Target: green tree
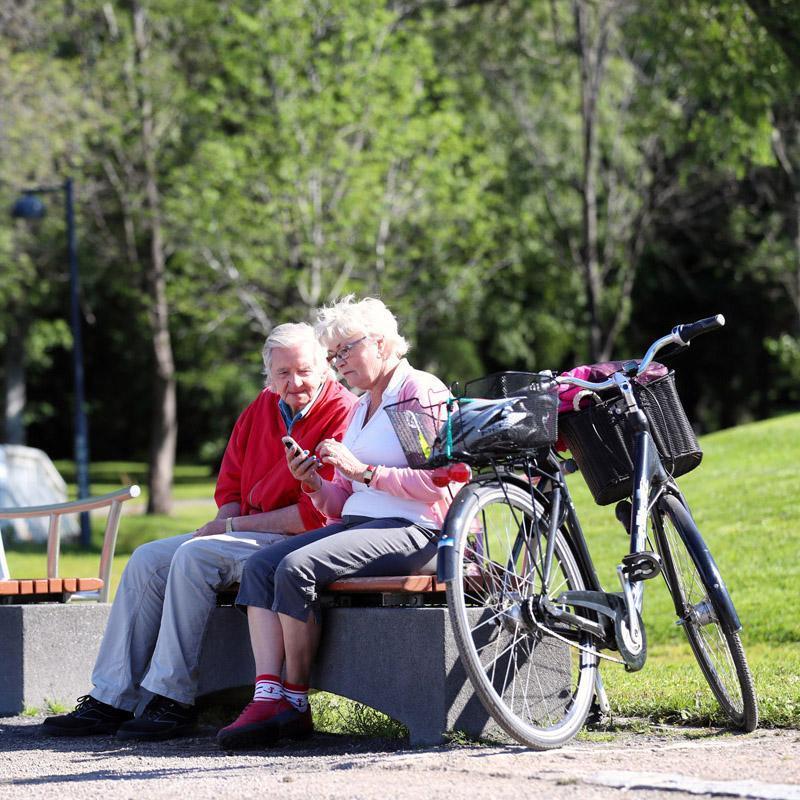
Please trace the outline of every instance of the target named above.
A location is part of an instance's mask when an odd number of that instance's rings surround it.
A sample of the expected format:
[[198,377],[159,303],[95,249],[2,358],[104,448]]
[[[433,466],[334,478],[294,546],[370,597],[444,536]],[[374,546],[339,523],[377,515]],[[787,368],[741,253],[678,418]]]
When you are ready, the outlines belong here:
[[[19,9],[7,9],[0,34],[0,167],[0,203],[3,209],[0,225],[0,342],[3,351],[2,368],[4,379],[4,440],[10,443],[25,443],[27,422],[37,419],[37,407],[28,401],[28,374],[48,368],[54,348],[71,346],[71,338],[66,322],[68,305],[65,291],[68,269],[63,222],[62,197],[46,195],[40,198],[48,206],[47,215],[42,221],[12,220],[7,213],[24,188],[61,186],[65,176],[81,169],[85,154],[85,136],[90,126],[91,104],[83,100],[77,87],[75,65],[69,57],[53,58],[57,32],[51,24],[35,24]],[[67,393],[52,392],[47,406],[70,418],[65,412]]]

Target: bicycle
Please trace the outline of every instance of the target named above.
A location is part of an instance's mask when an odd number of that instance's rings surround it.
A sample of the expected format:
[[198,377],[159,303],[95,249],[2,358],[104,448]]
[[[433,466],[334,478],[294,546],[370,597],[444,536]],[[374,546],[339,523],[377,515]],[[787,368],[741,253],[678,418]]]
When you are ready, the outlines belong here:
[[[582,729],[594,701],[609,710],[598,668],[599,659],[617,661],[633,672],[644,667],[648,647],[641,615],[645,582],[663,574],[678,618],[706,680],[732,725],[745,731],[754,731],[759,718],[753,683],[739,635],[741,625],[728,590],[674,479],[692,464],[677,465],[671,453],[659,453],[654,436],[670,412],[642,379],[659,351],[687,347],[693,338],[724,325],[721,315],[676,328],[650,345],[642,361],[629,361],[602,382],[544,373],[502,373],[480,386],[468,383],[462,396],[449,400],[446,420],[427,459],[427,467],[466,462],[477,471],[454,498],[439,541],[438,578],[446,584],[447,604],[457,646],[468,677],[489,714],[513,739],[538,750],[564,745]],[[601,586],[564,477],[575,465],[555,452],[557,392],[560,385],[578,386],[596,398],[594,429],[602,413],[609,417],[615,449],[629,458],[627,476],[614,484],[612,495],[623,498],[615,509],[630,535],[630,547],[617,569],[621,591],[609,593]],[[573,437],[574,453],[580,461],[579,437]]]

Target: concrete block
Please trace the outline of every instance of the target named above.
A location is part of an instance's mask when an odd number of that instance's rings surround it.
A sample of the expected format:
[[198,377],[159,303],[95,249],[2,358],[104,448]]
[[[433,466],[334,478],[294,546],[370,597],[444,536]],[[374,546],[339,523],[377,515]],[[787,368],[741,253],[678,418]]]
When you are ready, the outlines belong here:
[[0,605],[0,714],[18,714],[27,707],[44,708],[49,700],[72,707],[77,697],[86,693],[91,686],[90,679],[92,669],[108,619],[111,605],[94,603],[88,604],[56,604]]
[[[364,703],[407,725],[412,745],[441,743],[444,733],[459,730],[473,736],[501,734],[472,690],[459,658],[446,608],[353,608],[332,608],[325,611],[323,641],[312,679],[312,686]],[[26,707],[44,707],[49,700],[70,706],[91,688],[91,674],[111,606],[94,603],[0,606],[0,714],[18,714]],[[233,607],[215,609],[210,620],[200,663],[200,695],[253,684],[254,668],[245,615]],[[533,658],[550,668],[543,702],[558,703],[563,696],[569,670],[569,656],[564,645],[544,641]],[[506,672],[502,660],[497,674]]]
[[[367,608],[331,609],[326,612],[324,637],[312,678],[314,687],[356,700],[385,713],[408,726],[411,744],[438,744],[449,731],[462,731],[474,737],[487,736],[507,738],[489,715],[476,695],[462,665],[452,631],[447,607],[419,608]],[[540,693],[551,706],[552,698],[563,696],[568,680],[570,663],[566,645],[548,641],[538,648],[534,657],[538,663],[546,665],[548,678]],[[500,659],[497,675],[504,676],[506,661]],[[478,621],[480,612],[473,612],[473,624]]]

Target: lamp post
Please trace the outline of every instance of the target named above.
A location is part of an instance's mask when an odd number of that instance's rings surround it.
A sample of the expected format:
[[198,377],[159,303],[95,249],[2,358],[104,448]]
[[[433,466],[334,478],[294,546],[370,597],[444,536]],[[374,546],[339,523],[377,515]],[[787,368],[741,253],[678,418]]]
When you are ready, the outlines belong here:
[[[47,209],[38,195],[63,191],[64,195],[70,284],[70,321],[73,340],[72,358],[73,366],[75,405],[74,436],[74,450],[79,499],[89,497],[89,463],[88,426],[84,402],[84,367],[79,302],[79,276],[74,216],[73,183],[71,178],[67,178],[61,186],[39,187],[25,190],[13,205],[11,213],[14,218],[39,219],[45,215]],[[90,521],[88,511],[80,514],[81,544],[88,547],[91,541]]]

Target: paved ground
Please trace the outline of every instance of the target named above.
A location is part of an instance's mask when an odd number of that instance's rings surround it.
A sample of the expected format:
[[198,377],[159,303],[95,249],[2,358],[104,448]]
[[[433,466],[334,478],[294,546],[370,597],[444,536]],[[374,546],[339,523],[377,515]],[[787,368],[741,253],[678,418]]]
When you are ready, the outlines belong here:
[[194,738],[155,744],[128,744],[109,737],[82,740],[49,739],[36,736],[39,718],[0,718],[0,800],[28,796],[43,800],[97,798],[174,798],[184,794],[195,800],[231,798],[286,798],[290,800],[405,799],[465,797],[474,800],[520,797],[596,799],[729,797],[800,800],[800,731],[759,731],[746,737],[708,730],[667,729],[627,730],[612,734],[596,733],[559,750],[539,754],[517,747],[471,745],[410,749],[399,743],[318,734],[301,748],[289,745],[266,751],[230,754],[217,749],[211,728]]

